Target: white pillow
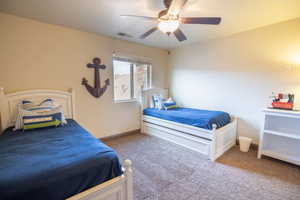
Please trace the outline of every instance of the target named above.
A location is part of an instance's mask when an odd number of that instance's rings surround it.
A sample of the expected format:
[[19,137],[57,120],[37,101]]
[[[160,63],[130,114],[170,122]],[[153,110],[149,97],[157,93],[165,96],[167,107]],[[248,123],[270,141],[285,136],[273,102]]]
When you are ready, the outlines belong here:
[[157,109],[161,110],[163,109],[162,104],[165,100],[161,94],[156,94],[152,96],[152,100],[154,108]]

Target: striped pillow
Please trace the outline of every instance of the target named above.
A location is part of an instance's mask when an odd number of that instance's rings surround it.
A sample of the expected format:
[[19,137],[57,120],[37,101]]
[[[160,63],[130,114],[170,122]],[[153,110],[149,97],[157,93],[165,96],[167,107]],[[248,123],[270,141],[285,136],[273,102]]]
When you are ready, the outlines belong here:
[[25,109],[29,111],[43,112],[51,111],[51,110],[54,106],[54,101],[52,99],[48,98],[48,99],[43,100],[40,104],[36,105],[32,102],[28,100],[23,100],[22,103],[23,109]]
[[163,109],[163,108],[162,104],[165,99],[161,96],[163,95],[153,95],[152,98],[153,106],[155,109],[159,109],[159,110]]
[[162,104],[164,109],[166,110],[175,109],[173,108],[178,108],[178,107],[175,101],[171,101],[173,102],[163,102],[163,104]]
[[56,127],[62,124],[62,113],[60,112],[56,113],[47,115],[27,115],[23,116],[23,128],[24,130],[28,130],[40,128],[49,127]]
[[63,109],[61,105],[60,106],[54,107],[49,111],[38,112],[40,110],[36,110],[32,111],[23,109],[19,110],[19,112],[21,119],[21,128],[18,129],[20,129],[27,130],[39,128],[57,126],[62,125],[64,124]]
[[44,100],[38,105],[43,106],[54,106],[54,100],[50,98]]
[[33,102],[28,100],[23,100],[21,103],[23,108],[26,109],[27,109],[34,106]]
[[63,108],[60,104],[60,106],[56,106],[54,105],[54,101],[51,99],[46,99],[41,102],[41,103],[36,105],[32,102],[27,100],[23,100],[19,106],[18,111],[18,113],[15,125],[14,130],[21,130],[19,129],[27,130],[31,129],[38,128],[53,126],[57,126],[62,125],[67,123],[64,115]]

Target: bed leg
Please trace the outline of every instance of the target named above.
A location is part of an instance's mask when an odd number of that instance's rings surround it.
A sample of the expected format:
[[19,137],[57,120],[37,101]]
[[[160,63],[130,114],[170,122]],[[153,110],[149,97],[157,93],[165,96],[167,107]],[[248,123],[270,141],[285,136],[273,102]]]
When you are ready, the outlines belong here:
[[217,138],[215,133],[217,128],[217,125],[215,124],[211,125],[213,126],[213,135],[212,142],[210,148],[210,157],[209,155],[210,160],[214,162],[216,159],[217,142],[216,140]]
[[124,161],[125,172],[126,182],[126,200],[133,200],[133,179],[132,162],[128,159]]
[[143,115],[141,115],[141,121],[140,122],[141,126],[140,124],[141,127],[140,132],[143,133],[144,133],[144,126]]

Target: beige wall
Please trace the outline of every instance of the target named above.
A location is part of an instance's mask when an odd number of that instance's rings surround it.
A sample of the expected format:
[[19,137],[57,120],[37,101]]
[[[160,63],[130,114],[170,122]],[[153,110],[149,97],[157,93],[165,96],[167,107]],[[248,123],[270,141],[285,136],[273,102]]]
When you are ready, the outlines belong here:
[[[269,95],[273,92],[296,92],[296,107],[300,109],[300,19],[290,21],[238,34],[225,38],[181,47],[172,51],[169,59],[166,51],[159,49],[97,35],[95,34],[43,23],[0,13],[0,86],[5,87],[6,92],[13,92],[28,89],[41,88],[66,90],[71,87],[76,90],[76,105],[78,121],[97,137],[103,137],[139,128],[139,108],[137,103],[112,103],[113,93],[111,85],[102,98],[96,99],[89,95],[81,83],[82,77],[86,77],[93,84],[93,70],[88,69],[84,66],[95,56],[99,56],[107,66],[107,70],[101,72],[102,81],[109,77],[112,83],[112,52],[122,54],[148,58],[153,64],[153,86],[158,87],[166,87],[169,79],[171,93],[178,102],[186,106],[208,109],[224,110],[239,117],[239,134],[253,137],[257,141],[262,115],[261,110],[270,103]],[[169,61],[169,73],[165,71]]]
[[86,64],[91,61],[93,57],[99,56],[107,67],[106,71],[101,71],[102,85],[105,78],[110,78],[112,84],[112,56],[114,51],[149,59],[153,65],[153,85],[157,87],[166,87],[167,52],[163,50],[101,36],[95,34],[43,23],[0,13],[0,86],[4,87],[7,93],[29,89],[41,88],[66,90],[71,87],[75,89],[76,93],[76,104],[77,118],[80,123],[98,138],[136,129],[139,129],[139,107],[137,103],[113,103],[113,94],[112,85],[111,85],[102,98],[97,99],[88,94],[84,87],[81,84],[81,78],[86,77],[92,85],[93,83],[93,70],[87,68]]
[[298,19],[238,34],[225,38],[181,47],[172,51],[169,62],[170,88],[173,95],[176,100],[184,105],[198,108],[209,109],[223,110],[239,117],[238,134],[248,136],[253,138],[257,141],[262,120],[262,109],[267,107],[272,100],[268,97],[274,92],[291,92],[296,93],[296,106],[300,109],[300,17]]

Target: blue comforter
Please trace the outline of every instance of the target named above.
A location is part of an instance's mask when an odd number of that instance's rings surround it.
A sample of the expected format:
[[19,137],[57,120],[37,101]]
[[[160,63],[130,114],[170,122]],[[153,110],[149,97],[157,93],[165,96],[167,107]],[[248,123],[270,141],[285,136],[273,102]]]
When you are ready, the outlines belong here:
[[64,199],[81,192],[91,187],[123,174],[121,168],[117,154],[110,148],[94,137],[72,120],[68,120],[68,125],[56,128],[48,128],[24,132],[20,131],[14,132],[9,128],[0,138],[0,199],[24,199],[55,200]]
[[217,125],[217,128],[219,128],[226,125],[226,124],[230,123],[230,116],[228,113],[220,111],[216,111],[204,110],[188,108],[177,108],[169,110],[160,110],[152,108],[147,108],[145,109],[144,110],[144,115],[155,117],[162,119],[180,123],[197,127],[205,129],[212,130],[212,125],[215,124]]

